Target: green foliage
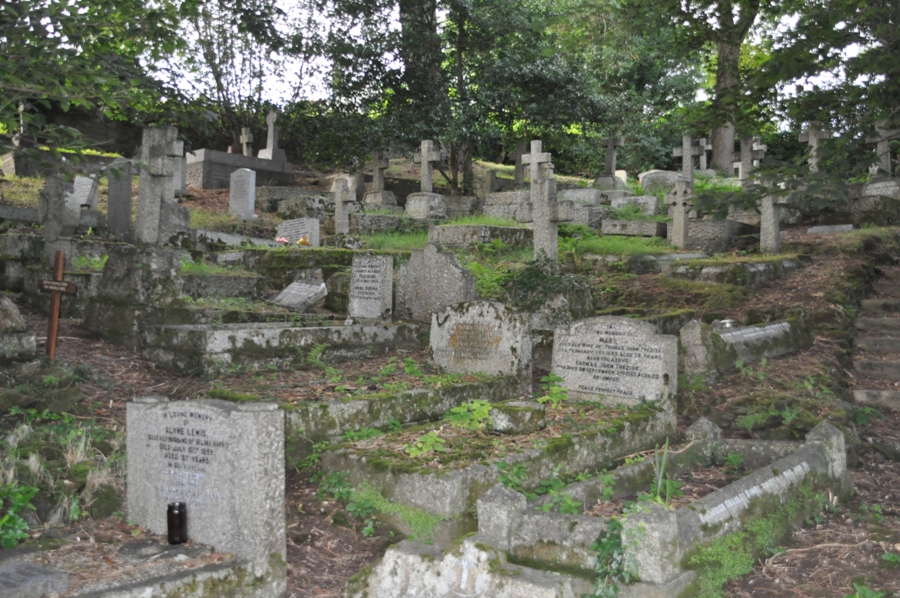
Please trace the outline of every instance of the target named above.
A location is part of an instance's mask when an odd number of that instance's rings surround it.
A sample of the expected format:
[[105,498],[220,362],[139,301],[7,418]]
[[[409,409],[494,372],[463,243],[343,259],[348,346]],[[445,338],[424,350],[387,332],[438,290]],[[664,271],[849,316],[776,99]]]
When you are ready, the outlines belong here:
[[522,491],[522,484],[527,480],[527,467],[522,463],[511,464],[501,460],[497,465],[499,473],[499,481],[505,487],[518,492]]
[[856,425],[863,426],[868,425],[873,419],[884,419],[885,417],[883,413],[876,409],[868,406],[864,407],[853,406],[851,415],[851,419]]
[[359,503],[369,501],[374,509],[382,513],[397,516],[409,526],[412,531],[410,539],[421,542],[429,543],[433,541],[435,528],[439,525],[442,519],[425,511],[404,505],[391,502],[384,498],[378,490],[364,481],[357,489],[353,491],[351,497],[352,501]]
[[349,479],[349,474],[344,472],[330,472],[321,479],[318,497],[323,498],[329,495],[335,500],[342,502],[346,502],[350,500],[352,488]]
[[351,500],[347,505],[346,510],[354,517],[360,520],[364,520],[372,516],[375,511],[375,505],[371,499],[362,498],[357,500]]
[[854,582],[853,587],[855,591],[854,593],[845,595],[844,598],[883,598],[886,594],[883,592],[878,592],[870,589],[864,584]]
[[400,234],[394,233],[378,233],[370,235],[362,235],[361,238],[366,249],[381,250],[408,250],[419,249],[423,247],[427,244],[428,240],[427,232],[417,232]]
[[0,487],[0,505],[3,515],[0,519],[0,546],[5,549],[13,548],[22,540],[27,538],[28,523],[19,515],[26,509],[35,509],[30,501],[39,490],[35,487],[25,485],[9,484]]
[[368,427],[364,427],[359,430],[349,430],[343,434],[344,441],[353,442],[374,438],[382,435],[384,433],[376,428]]
[[321,442],[313,445],[312,451],[296,465],[298,471],[316,466],[320,462],[322,455],[330,446],[328,442]]
[[721,598],[721,589],[728,580],[748,574],[752,571],[755,560],[753,555],[746,546],[747,534],[742,532],[737,532],[715,539],[710,545],[700,548],[697,553],[690,558],[689,564],[698,571],[700,578],[700,587],[698,595],[701,598]]
[[446,452],[446,440],[438,436],[436,432],[432,430],[427,434],[421,436],[415,441],[406,445],[404,449],[411,457],[415,457],[432,452]]
[[328,366],[320,359],[329,346],[326,342],[321,344],[316,345],[310,350],[306,358],[306,364],[315,366],[325,370]]
[[509,275],[508,269],[496,266],[487,266],[483,265],[478,262],[473,261],[465,263],[465,267],[475,276],[476,288],[479,297],[490,299],[498,299],[503,295],[504,289],[504,284]]
[[737,453],[729,453],[726,458],[724,464],[725,468],[735,472],[743,465],[744,461],[744,455]]
[[72,258],[72,265],[75,270],[102,271],[109,257],[107,254],[100,257],[80,256],[76,256]]
[[393,375],[397,372],[396,357],[392,357],[388,360],[388,364],[381,368],[378,375],[381,377],[385,377]]
[[539,257],[511,276],[504,283],[505,301],[523,309],[532,310],[539,308],[549,299],[557,295],[563,295],[567,296],[573,293],[587,291],[587,284],[583,278],[571,275],[563,274],[556,263],[544,257]]
[[597,553],[597,558],[595,566],[596,579],[594,593],[587,598],[614,598],[618,597],[619,585],[631,585],[638,580],[638,570],[637,563],[626,554],[626,547],[640,540],[640,534],[636,534],[623,540],[624,530],[623,520],[614,516],[609,521],[608,527],[593,544],[591,549]]
[[491,404],[483,400],[474,400],[450,409],[445,419],[454,427],[472,431],[477,431],[483,429],[488,423],[490,419]]
[[547,393],[536,400],[542,404],[549,404],[550,408],[554,409],[558,409],[562,403],[568,400],[568,389],[558,384],[564,380],[557,375],[552,373],[541,378],[542,389]]
[[403,362],[403,367],[406,374],[410,376],[417,377],[422,377],[423,373],[416,361],[412,358],[405,358]]
[[654,454],[652,463],[655,475],[647,498],[663,506],[668,506],[672,498],[684,496],[680,489],[683,483],[670,477],[666,473],[666,469],[668,457],[668,439],[667,439],[662,451],[657,450]]
[[892,564],[900,564],[900,554],[889,552],[885,552],[881,557],[882,560]]

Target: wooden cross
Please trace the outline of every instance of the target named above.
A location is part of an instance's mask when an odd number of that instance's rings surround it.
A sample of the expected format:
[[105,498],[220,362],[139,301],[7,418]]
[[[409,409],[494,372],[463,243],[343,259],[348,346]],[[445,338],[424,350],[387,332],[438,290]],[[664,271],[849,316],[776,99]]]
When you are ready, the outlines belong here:
[[692,183],[694,179],[694,157],[703,154],[706,150],[695,144],[692,135],[688,134],[683,136],[682,147],[673,149],[673,156],[678,157],[682,157],[682,177],[687,179]]
[[385,159],[381,152],[375,152],[373,155],[373,161],[372,165],[373,171],[373,192],[379,192],[384,191],[385,184],[384,175],[384,171],[390,167],[390,163],[389,160]]
[[420,155],[415,156],[415,163],[421,163],[421,192],[433,193],[433,170],[432,163],[441,161],[441,155],[440,151],[434,149],[433,141],[424,139],[421,143]]
[[867,138],[865,143],[876,144],[876,151],[878,158],[877,168],[882,171],[889,177],[892,173],[892,164],[890,150],[890,141],[900,138],[900,130],[891,130],[887,128],[888,124],[887,120],[881,120],[876,123],[877,138]]
[[57,251],[55,255],[55,266],[52,280],[39,280],[39,286],[40,290],[51,293],[50,314],[47,342],[47,353],[50,361],[54,361],[58,336],[59,315],[62,293],[75,295],[77,288],[74,283],[63,281],[63,275],[65,260],[65,252]]
[[242,133],[240,137],[240,141],[242,145],[243,155],[248,156],[253,156],[251,143],[255,140],[254,139],[250,128],[244,127],[242,129]]
[[822,130],[820,121],[811,121],[808,130],[800,134],[799,141],[810,144],[809,168],[811,172],[817,172],[818,152],[819,141],[830,139],[832,134],[828,131]]
[[607,150],[604,176],[608,177],[615,176],[617,156],[617,149],[624,146],[624,139],[617,137],[611,137],[600,140],[602,141],[600,142],[606,145]]

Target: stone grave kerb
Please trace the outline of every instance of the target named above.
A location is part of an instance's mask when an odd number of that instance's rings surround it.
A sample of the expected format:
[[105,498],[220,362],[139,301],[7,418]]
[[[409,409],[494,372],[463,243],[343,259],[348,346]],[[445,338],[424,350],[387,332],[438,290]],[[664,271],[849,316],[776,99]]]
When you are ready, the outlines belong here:
[[531,153],[522,156],[522,163],[530,167],[530,198],[532,205],[532,216],[534,232],[534,248],[536,257],[542,253],[553,262],[558,262],[558,232],[557,228],[558,208],[556,200],[552,158],[551,154],[542,151],[542,142],[534,139],[531,143]]
[[821,121],[810,121],[808,129],[799,135],[799,142],[810,144],[808,161],[810,172],[818,172],[818,154],[819,142],[824,140],[831,139],[832,135],[830,131],[823,130]]
[[390,161],[385,158],[383,152],[375,152],[373,155],[373,160],[371,164],[373,173],[373,192],[381,192],[385,190],[385,180],[384,171],[390,167]]
[[687,179],[693,183],[694,178],[694,157],[699,157],[701,153],[705,153],[706,150],[695,144],[693,136],[689,134],[684,134],[682,140],[682,146],[673,149],[673,157],[682,157],[682,177]]
[[441,152],[434,149],[434,144],[432,140],[422,140],[420,148],[420,152],[414,157],[414,162],[421,164],[421,176],[420,174],[421,185],[420,190],[424,193],[432,193],[434,188],[433,177],[433,163],[441,161]]
[[254,140],[251,129],[248,127],[243,127],[242,132],[240,137],[240,141],[242,146],[242,152],[244,156],[253,156],[252,143]]
[[866,139],[866,143],[871,144],[876,144],[877,166],[878,170],[872,173],[877,174],[882,173],[888,177],[892,176],[893,171],[891,154],[890,149],[890,142],[896,139],[900,139],[900,129],[888,129],[888,120],[879,120],[876,124],[877,137],[871,137]]
[[604,176],[609,177],[616,176],[616,165],[618,148],[624,147],[624,139],[620,137],[611,136],[600,141],[606,148],[606,156],[604,172]]
[[669,214],[672,218],[672,227],[671,244],[678,248],[687,249],[689,241],[689,214],[693,207],[691,199],[693,192],[693,186],[689,181],[679,180],[671,191],[665,197],[665,201],[669,208]]
[[350,200],[350,192],[348,183],[346,179],[340,178],[335,181],[336,189],[334,194],[335,208],[335,235],[345,235],[349,234],[349,217],[347,204]]

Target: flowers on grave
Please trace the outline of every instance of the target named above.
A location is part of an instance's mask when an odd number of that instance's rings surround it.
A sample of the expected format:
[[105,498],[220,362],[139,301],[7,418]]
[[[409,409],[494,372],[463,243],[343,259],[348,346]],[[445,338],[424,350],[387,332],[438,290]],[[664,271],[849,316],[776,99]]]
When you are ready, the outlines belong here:
[[276,242],[282,243],[286,243],[288,242],[286,238],[284,237],[276,237]]
[[299,245],[310,246],[311,244],[308,236],[302,236],[296,243],[296,245]]

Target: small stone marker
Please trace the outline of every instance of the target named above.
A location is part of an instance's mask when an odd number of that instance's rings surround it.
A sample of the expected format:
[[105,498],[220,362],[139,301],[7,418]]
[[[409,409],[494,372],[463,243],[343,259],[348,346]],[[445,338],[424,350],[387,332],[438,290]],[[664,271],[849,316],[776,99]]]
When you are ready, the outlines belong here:
[[682,158],[682,171],[681,176],[689,181],[693,182],[694,178],[694,157],[698,157],[705,153],[705,150],[695,143],[692,135],[688,134],[683,135],[681,147],[673,149],[673,156]]
[[86,206],[91,210],[96,210],[98,206],[99,190],[96,180],[92,177],[76,176],[74,182],[74,189],[70,195],[71,199],[69,199],[73,206]]
[[451,252],[445,252],[439,244],[430,241],[423,249],[413,251],[409,261],[401,266],[398,277],[397,310],[399,317],[422,322],[430,322],[432,314],[463,301],[474,301],[477,297],[474,275],[469,271],[461,266],[456,255]]
[[530,318],[507,309],[502,303],[487,301],[478,301],[451,306],[432,316],[430,342],[434,363],[447,372],[464,374],[481,373],[492,375],[514,376],[530,387],[532,366],[532,345],[530,335]]
[[242,147],[242,152],[244,156],[253,156],[252,143],[254,140],[251,129],[247,127],[243,127],[240,139]]
[[570,391],[570,398],[582,398],[586,400],[596,400],[602,394],[611,402],[637,403],[641,400],[651,401],[676,395],[678,379],[678,340],[676,336],[660,335],[653,324],[623,317],[604,316],[582,320],[555,331],[551,372],[563,378],[562,385]]
[[244,168],[231,172],[230,179],[229,204],[229,212],[232,216],[236,216],[240,217],[244,220],[251,220],[256,218],[255,209],[256,171]]
[[352,262],[348,314],[350,318],[357,318],[363,320],[390,320],[393,308],[393,256],[355,255]]
[[74,283],[63,281],[63,274],[65,262],[65,252],[57,251],[55,255],[54,271],[52,280],[39,280],[39,286],[40,290],[51,293],[50,315],[46,348],[49,361],[54,361],[58,337],[59,316],[62,293],[74,295],[78,289]]
[[165,534],[167,503],[186,502],[189,541],[212,546],[216,551],[233,553],[239,558],[248,560],[259,575],[267,569],[271,554],[285,556],[284,486],[284,412],[271,402],[236,403],[218,400],[169,401],[162,397],[141,397],[127,404],[127,503],[129,517],[157,534]]
[[687,249],[689,241],[689,213],[692,208],[692,203],[689,198],[692,194],[692,185],[687,181],[679,181],[675,186],[673,190],[665,196],[665,200],[669,208],[669,214],[672,218],[672,228],[671,243],[676,247],[682,249]]
[[258,158],[262,159],[271,160],[274,162],[286,163],[286,155],[284,150],[278,148],[278,131],[275,123],[277,119],[277,113],[273,111],[267,115],[266,121],[268,126],[267,141],[267,147],[258,153]]
[[433,141],[424,139],[421,143],[420,153],[415,156],[415,163],[421,163],[421,192],[426,193],[433,193],[433,168],[432,164],[441,160],[441,152],[434,149]]
[[293,282],[276,296],[272,301],[280,306],[302,312],[327,296],[327,289],[325,283]]
[[535,257],[544,255],[553,262],[558,262],[558,229],[557,225],[558,211],[551,153],[542,153],[542,142],[534,139],[531,143],[531,153],[522,156],[522,163],[530,166],[532,217],[534,224],[534,245]]
[[298,244],[311,247],[320,247],[320,223],[318,219],[314,218],[302,218],[284,221],[277,226],[276,235],[287,240],[288,245],[295,245],[305,238],[307,242]]
[[773,196],[764,196],[760,201],[760,252],[765,253],[777,254],[781,252],[780,213],[780,206],[783,205],[783,201]]
[[811,121],[807,131],[802,132],[799,137],[799,142],[808,143],[810,147],[809,162],[809,166],[810,172],[817,172],[818,168],[818,152],[819,142],[825,140],[830,139],[832,135],[830,131],[826,131],[821,128],[822,124],[820,121]]
[[7,566],[0,567],[0,598],[40,598],[51,593],[63,593],[69,590],[69,574],[64,572],[45,567],[28,562],[18,562]]
[[660,170],[652,170],[639,174],[638,177],[645,193],[656,193],[661,190],[666,192],[673,188],[676,182],[681,178],[677,172]]
[[876,144],[876,152],[878,159],[876,166],[878,170],[872,174],[882,174],[891,177],[893,169],[892,165],[890,141],[900,138],[900,129],[892,130],[888,128],[888,121],[884,120],[880,120],[876,125],[876,130],[877,136],[873,138],[867,138],[866,142],[870,144]]
[[349,234],[349,222],[348,203],[350,200],[350,192],[346,178],[340,178],[335,181],[334,187],[336,189],[334,193],[335,211],[334,221],[335,223],[335,235],[345,235]]
[[116,160],[107,168],[108,192],[108,228],[112,234],[125,235],[130,231],[132,223],[132,168],[130,160]]

